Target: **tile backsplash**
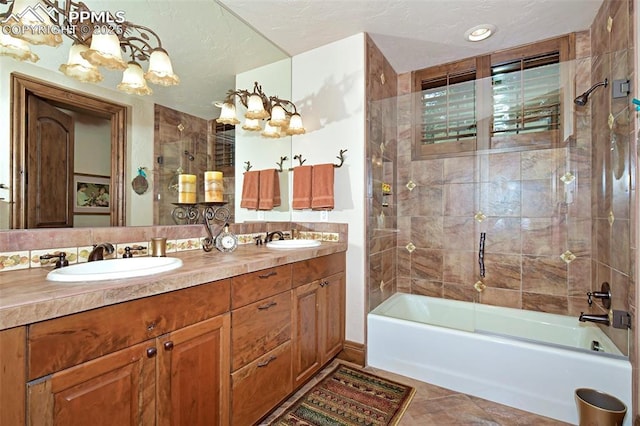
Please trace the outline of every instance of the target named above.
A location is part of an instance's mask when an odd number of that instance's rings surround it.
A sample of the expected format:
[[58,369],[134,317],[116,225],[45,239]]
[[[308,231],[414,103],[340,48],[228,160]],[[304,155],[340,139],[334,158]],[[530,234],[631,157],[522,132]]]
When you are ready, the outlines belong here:
[[[115,249],[113,254],[105,255],[105,259],[119,257],[124,254],[126,246],[132,248],[133,256],[149,256],[150,238],[162,236],[167,238],[166,253],[174,253],[189,250],[202,250],[202,240],[206,235],[203,225],[184,225],[182,226],[167,226],[55,229],[21,230],[0,233],[0,272],[16,271],[29,268],[52,267],[57,259],[40,259],[41,256],[49,254],[55,255],[65,251],[69,264],[89,261],[88,257],[95,244],[107,241],[112,243]],[[254,223],[232,224],[230,230],[237,234],[239,244],[253,244],[258,236],[263,238],[268,231],[280,230],[289,235],[292,229],[297,230],[298,238],[304,238],[335,242],[347,240],[347,224],[317,223],[260,222]]]

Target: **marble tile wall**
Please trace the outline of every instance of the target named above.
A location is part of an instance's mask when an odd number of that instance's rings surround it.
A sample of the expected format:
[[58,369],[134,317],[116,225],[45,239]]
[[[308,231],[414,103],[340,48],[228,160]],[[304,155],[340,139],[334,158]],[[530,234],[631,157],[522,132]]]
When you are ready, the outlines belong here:
[[[598,305],[588,307],[585,293],[600,289],[600,283],[607,280],[613,287],[614,307],[636,313],[635,298],[636,286],[634,274],[636,249],[635,181],[637,158],[637,141],[627,98],[612,101],[610,88],[594,92],[586,107],[576,107],[574,135],[558,148],[516,152],[480,152],[458,157],[423,160],[412,160],[411,73],[397,75],[397,153],[393,166],[376,162],[377,136],[384,134],[381,123],[369,123],[370,195],[369,236],[397,243],[395,260],[382,261],[387,246],[371,243],[369,292],[371,308],[387,295],[378,287],[386,267],[395,268],[395,284],[389,291],[408,292],[567,315],[578,315],[581,311],[601,313]],[[603,78],[634,80],[632,6],[631,0],[606,0],[590,28],[576,34],[576,95],[583,92]],[[375,197],[376,184],[386,170],[395,168],[393,221],[381,220]],[[473,286],[480,278],[477,250],[481,231],[486,233],[484,291],[478,292]],[[606,329],[619,348],[627,353],[629,335],[627,330]],[[370,104],[369,120],[378,119],[390,100]],[[369,73],[370,81],[379,77],[379,71]],[[390,231],[393,222],[397,232]]]
[[[171,213],[174,207],[172,203],[177,202],[177,180],[178,168],[182,169],[184,173],[195,174],[197,178],[197,186],[198,202],[204,201],[204,172],[208,170],[214,170],[214,151],[212,145],[215,140],[215,128],[213,122],[159,105],[155,105],[155,112],[154,157],[156,161],[154,165],[154,198],[154,224],[161,225],[175,225]],[[231,221],[233,221],[234,196],[235,190],[235,178],[229,173],[225,173],[224,180],[224,198],[231,213]],[[161,157],[161,164],[157,161]]]
[[[592,245],[593,249],[592,264],[592,285],[598,289],[602,282],[611,283],[612,309],[630,311],[635,319],[637,313],[636,298],[637,285],[635,273],[637,250],[636,232],[637,220],[635,183],[637,162],[637,129],[632,122],[635,115],[628,97],[613,99],[610,88],[592,93],[587,108],[592,124],[591,130],[593,171],[592,176]],[[635,44],[633,18],[633,2],[629,0],[605,0],[591,26],[590,62],[591,84],[605,80],[628,79],[635,82],[634,52]],[[637,339],[624,330],[605,327],[605,331],[619,347],[625,347],[630,343],[630,353],[635,372],[634,377],[638,377]],[[594,304],[592,311],[599,314],[607,312],[598,304]],[[635,399],[638,399],[638,381],[634,379]],[[637,412],[638,405],[637,400],[633,411]]]
[[366,138],[367,178],[367,192],[366,196],[368,217],[367,232],[367,255],[368,263],[367,274],[369,309],[373,309],[397,290],[396,267],[397,224],[396,220],[397,208],[396,184],[397,120],[397,75],[372,40],[367,36],[367,134]]

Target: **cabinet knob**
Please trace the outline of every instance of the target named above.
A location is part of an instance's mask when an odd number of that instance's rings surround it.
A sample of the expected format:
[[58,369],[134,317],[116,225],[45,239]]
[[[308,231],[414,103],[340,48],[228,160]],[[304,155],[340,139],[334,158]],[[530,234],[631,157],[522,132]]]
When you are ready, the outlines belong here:
[[257,276],[261,279],[266,279],[271,277],[277,275],[277,272],[273,271],[271,271],[265,274],[259,275]]
[[275,356],[270,356],[267,360],[260,362],[257,365],[257,367],[266,367],[268,364],[277,359],[277,357]]
[[277,302],[271,301],[262,305],[258,306],[258,310],[265,310],[277,305]]
[[320,282],[320,286],[322,287],[326,287],[325,286],[329,285],[329,282],[325,280],[323,280]]
[[156,356],[157,354],[157,350],[155,347],[151,347],[146,350],[146,353],[148,358],[152,358]]
[[173,350],[174,346],[174,343],[172,341],[168,341],[164,343],[164,347],[165,351],[169,351]]

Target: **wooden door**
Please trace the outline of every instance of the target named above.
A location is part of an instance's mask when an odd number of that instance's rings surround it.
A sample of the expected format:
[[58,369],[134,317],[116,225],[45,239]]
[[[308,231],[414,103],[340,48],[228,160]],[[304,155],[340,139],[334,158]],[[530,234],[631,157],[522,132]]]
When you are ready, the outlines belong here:
[[302,384],[320,368],[322,363],[321,354],[321,341],[322,319],[319,307],[321,303],[321,288],[319,280],[295,288],[293,292],[292,334],[293,344],[293,387],[296,388]]
[[323,295],[321,309],[324,322],[322,344],[322,361],[323,363],[329,360],[339,353],[343,348],[345,332],[345,293],[344,274],[340,273],[332,276],[326,279],[321,280],[321,284],[323,288]]
[[228,313],[175,331],[159,338],[158,379],[157,388],[158,426],[174,426],[213,425],[227,426],[229,422],[230,368],[230,317]]
[[56,373],[44,380],[35,380],[27,385],[28,391],[28,421],[30,426],[82,426],[86,425],[97,426],[150,426],[155,424],[155,341],[141,343],[133,346]]
[[27,200],[26,210],[27,214],[27,228],[73,227],[73,210],[74,130],[74,119],[43,100],[33,95],[29,95],[27,101],[28,105],[27,126],[27,170],[26,174]]

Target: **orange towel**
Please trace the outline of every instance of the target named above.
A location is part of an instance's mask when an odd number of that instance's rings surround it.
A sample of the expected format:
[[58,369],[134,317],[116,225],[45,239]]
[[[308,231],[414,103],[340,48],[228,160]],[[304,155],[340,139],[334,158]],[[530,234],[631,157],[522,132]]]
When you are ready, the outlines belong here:
[[298,210],[311,208],[312,180],[312,170],[313,166],[301,166],[293,168],[293,189],[292,208]]
[[313,166],[312,177],[312,192],[311,209],[334,209],[334,167],[332,163]]
[[240,207],[250,209],[258,209],[259,189],[259,171],[248,171],[244,173],[243,181],[242,196]]
[[275,169],[268,169],[259,171],[259,193],[258,210],[271,210],[275,207],[280,206],[281,202],[279,179],[278,171]]

